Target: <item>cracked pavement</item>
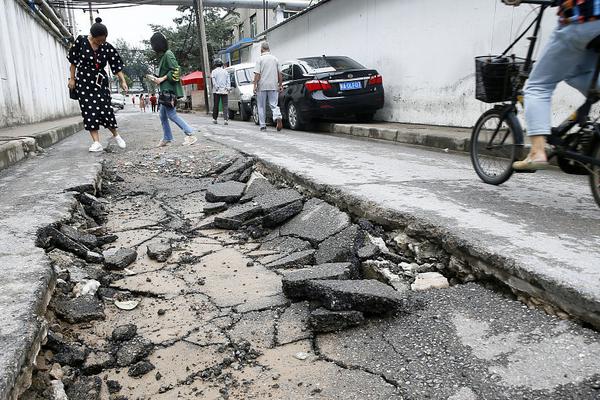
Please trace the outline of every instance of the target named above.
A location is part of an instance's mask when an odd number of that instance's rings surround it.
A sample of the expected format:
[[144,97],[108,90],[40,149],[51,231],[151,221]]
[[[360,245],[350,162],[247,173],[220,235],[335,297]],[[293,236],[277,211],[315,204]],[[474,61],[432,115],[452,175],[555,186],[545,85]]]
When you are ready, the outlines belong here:
[[[135,378],[127,367],[109,367],[85,377],[63,366],[64,373],[74,382],[97,377],[97,397],[77,397],[72,388],[68,398],[121,399],[420,399],[600,399],[600,336],[594,331],[529,308],[514,299],[475,283],[412,293],[414,306],[404,313],[389,317],[369,317],[364,325],[339,332],[317,334],[307,325],[311,302],[293,302],[283,295],[281,270],[265,268],[267,261],[282,259],[281,249],[264,250],[260,245],[281,235],[280,228],[259,239],[241,240],[238,232],[202,226],[211,217],[202,212],[207,204],[204,195],[212,179],[201,177],[237,155],[233,149],[203,139],[193,147],[175,146],[161,149],[153,148],[159,138],[159,121],[155,115],[123,114],[118,118],[124,132],[129,132],[127,151],[106,154],[108,164],[124,181],[110,182],[105,188],[108,205],[107,229],[119,238],[104,248],[133,248],[138,258],[103,289],[105,319],[73,324],[51,319],[50,326],[95,352],[106,352],[113,344],[111,337],[116,327],[131,324],[137,326],[137,335],[149,341],[153,350],[144,358],[155,368]],[[158,241],[169,242],[173,250],[165,262],[152,261],[147,253],[147,244]],[[113,302],[123,292],[140,303],[132,310],[119,309]],[[31,390],[22,399],[40,399],[39,391]],[[119,389],[109,393],[109,382],[118,382]],[[47,349],[41,356],[53,356]]]

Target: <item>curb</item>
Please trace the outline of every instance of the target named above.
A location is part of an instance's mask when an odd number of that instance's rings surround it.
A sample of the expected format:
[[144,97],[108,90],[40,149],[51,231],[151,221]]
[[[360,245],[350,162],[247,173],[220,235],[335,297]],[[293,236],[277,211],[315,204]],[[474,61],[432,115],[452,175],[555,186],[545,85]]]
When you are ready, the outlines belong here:
[[[326,133],[341,134],[365,138],[382,140],[406,144],[423,146],[451,151],[464,152],[468,152],[470,143],[470,128],[468,138],[454,137],[447,135],[437,135],[430,132],[430,126],[408,126],[394,129],[379,127],[370,125],[327,123],[320,123],[317,127],[318,130]],[[466,129],[454,128],[447,128],[447,130],[456,132],[458,136],[464,136]]]
[[314,182],[311,178],[290,171],[286,168],[264,160],[258,157],[264,173],[281,179],[292,185],[299,185],[312,195],[320,198],[355,216],[368,219],[387,228],[400,229],[410,238],[425,238],[436,245],[452,258],[466,265],[458,268],[456,272],[466,267],[476,276],[478,281],[487,280],[496,281],[509,288],[518,296],[525,299],[530,298],[541,300],[541,304],[548,313],[556,315],[557,311],[566,313],[590,324],[600,330],[600,298],[590,293],[585,293],[545,275],[529,271],[511,258],[480,248],[448,230],[421,220],[410,213],[385,208],[366,199],[335,187]]
[[0,137],[0,171],[28,157],[37,151],[38,147],[43,148],[47,148],[80,131],[83,129],[83,121],[79,122],[40,132],[36,132],[29,135],[10,139],[3,141]]

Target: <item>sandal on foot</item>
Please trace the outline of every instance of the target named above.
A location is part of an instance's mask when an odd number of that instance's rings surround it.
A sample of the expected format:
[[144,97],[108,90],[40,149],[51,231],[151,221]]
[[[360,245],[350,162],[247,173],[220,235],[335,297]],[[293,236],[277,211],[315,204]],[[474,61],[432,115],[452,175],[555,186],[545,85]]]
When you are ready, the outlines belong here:
[[512,164],[513,169],[519,171],[530,171],[541,170],[549,168],[549,163],[546,161],[536,161],[531,159],[528,157],[521,161],[517,161]]

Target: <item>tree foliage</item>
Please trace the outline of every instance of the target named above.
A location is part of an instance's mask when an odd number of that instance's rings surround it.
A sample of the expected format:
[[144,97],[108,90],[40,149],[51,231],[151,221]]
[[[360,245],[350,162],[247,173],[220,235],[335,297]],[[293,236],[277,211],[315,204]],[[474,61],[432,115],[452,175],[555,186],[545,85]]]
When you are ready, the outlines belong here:
[[134,83],[139,83],[145,91],[153,89],[148,86],[152,84],[146,80],[145,75],[151,72],[152,69],[144,49],[135,48],[122,39],[117,39],[113,44],[119,53],[124,63],[123,71],[126,77],[126,81],[129,77],[128,85],[132,85]]

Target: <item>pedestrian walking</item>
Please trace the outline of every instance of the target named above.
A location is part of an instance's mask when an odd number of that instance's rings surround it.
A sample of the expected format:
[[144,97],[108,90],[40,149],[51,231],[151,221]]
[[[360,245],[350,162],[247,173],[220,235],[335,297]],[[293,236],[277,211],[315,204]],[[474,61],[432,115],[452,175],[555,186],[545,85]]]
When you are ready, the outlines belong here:
[[137,96],[133,95],[131,96],[132,100],[132,104],[135,105],[135,97]]
[[224,121],[224,125],[228,125],[228,119],[229,115],[228,110],[228,95],[231,88],[231,83],[229,73],[224,69],[222,60],[217,58],[213,61],[214,68],[212,72],[211,72],[213,92],[213,124],[217,124],[217,122],[219,111],[219,103],[223,104],[222,105]]
[[160,87],[158,102],[160,106],[159,109],[159,114],[163,130],[163,138],[159,143],[160,147],[167,146],[173,142],[173,137],[170,125],[169,120],[175,123],[183,131],[186,136],[184,141],[184,145],[191,145],[197,142],[197,138],[193,135],[194,129],[187,124],[176,112],[176,105],[177,99],[184,96],[184,92],[180,80],[180,68],[173,52],[168,47],[168,42],[165,36],[161,33],[157,32],[150,38],[151,48],[161,56],[159,63],[159,70],[158,77],[151,75],[146,77]]
[[145,112],[145,99],[143,95],[140,95],[139,107],[141,112]]
[[155,111],[156,113],[157,103],[157,98],[155,94],[156,93],[152,93],[151,97],[150,95],[150,101],[153,114]]
[[144,97],[145,112],[149,107],[150,103],[149,99],[149,95],[147,93]]
[[123,71],[123,62],[117,51],[110,43],[106,42],[108,31],[101,18],[96,18],[96,22],[92,25],[88,36],[82,35],[77,37],[68,54],[68,59],[70,63],[70,79],[68,85],[69,89],[76,91],[83,119],[85,129],[89,131],[93,142],[89,148],[89,152],[99,152],[104,149],[99,140],[99,129],[101,125],[110,130],[119,148],[125,148],[126,144],[117,131],[117,123],[111,103],[111,96],[108,83],[109,79],[105,70],[107,63],[111,68],[113,74],[117,75],[122,89],[127,92],[128,88]]
[[282,77],[280,65],[278,59],[271,54],[268,42],[262,42],[261,47],[261,55],[255,66],[254,91],[257,96],[260,130],[266,132],[266,102],[272,110],[272,116],[277,125],[277,131],[281,131],[282,127],[282,118],[280,110],[278,106],[279,92],[283,89],[282,84]]

